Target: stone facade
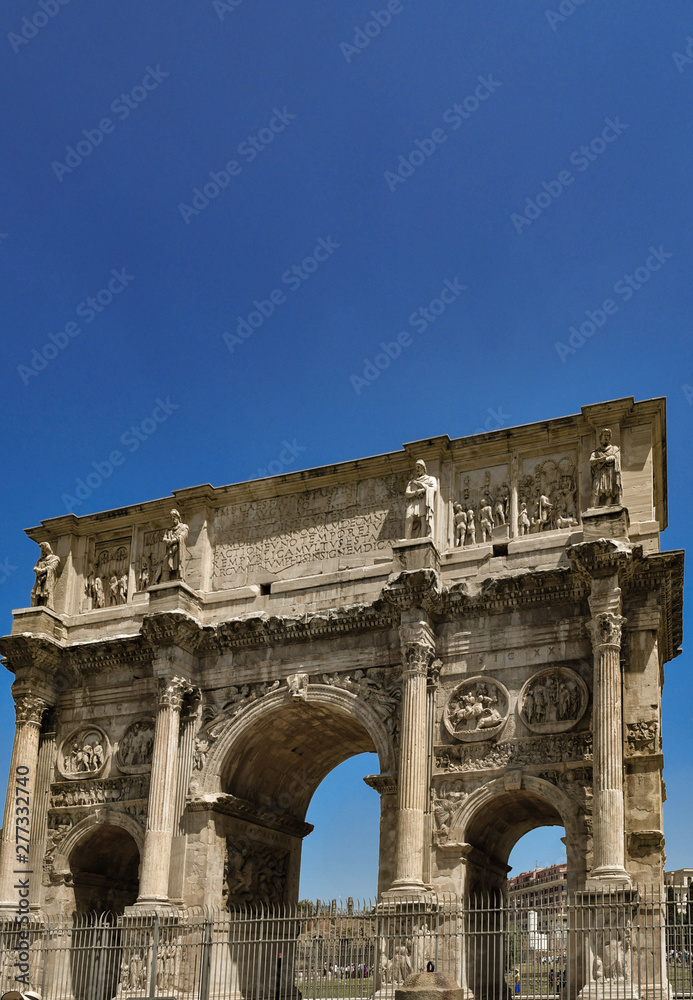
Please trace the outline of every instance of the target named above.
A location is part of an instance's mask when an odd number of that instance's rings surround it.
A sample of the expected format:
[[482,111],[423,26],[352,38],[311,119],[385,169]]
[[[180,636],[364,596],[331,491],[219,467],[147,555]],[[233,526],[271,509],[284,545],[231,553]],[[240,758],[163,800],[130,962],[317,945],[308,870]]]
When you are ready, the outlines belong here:
[[[667,523],[664,401],[623,399],[584,408],[578,415],[458,440],[440,437],[417,442],[391,454],[223,488],[195,487],[155,501],[84,517],[63,515],[28,531],[41,548],[31,608],[15,611],[12,634],[0,640],[6,665],[15,675],[16,731],[12,766],[31,776],[31,907],[56,916],[110,907],[291,902],[297,898],[306,809],[316,788],[331,769],[356,752],[376,751],[381,772],[366,779],[381,799],[379,890],[382,899],[434,889],[462,893],[504,885],[509,852],[518,838],[535,826],[565,826],[569,890],[661,886],[663,878],[661,696],[664,663],[677,654],[681,637],[683,556],[660,550],[659,535]],[[7,799],[0,864],[0,906],[14,910],[14,791]]]

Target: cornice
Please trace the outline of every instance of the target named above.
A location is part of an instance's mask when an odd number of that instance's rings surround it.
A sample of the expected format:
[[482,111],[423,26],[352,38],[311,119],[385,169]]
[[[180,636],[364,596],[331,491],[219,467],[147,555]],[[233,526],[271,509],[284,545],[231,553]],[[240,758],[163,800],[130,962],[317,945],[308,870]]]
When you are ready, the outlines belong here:
[[300,616],[272,616],[263,614],[232,620],[204,628],[198,651],[200,653],[217,653],[239,648],[280,645],[292,642],[308,642],[333,636],[366,631],[387,631],[399,625],[399,617],[386,602],[378,600],[371,604],[360,604],[310,613]]
[[447,619],[460,615],[473,616],[510,611],[523,607],[581,601],[587,598],[589,591],[586,582],[568,568],[535,571],[510,574],[488,579],[479,586],[466,581],[453,585],[446,592],[440,609]]
[[210,811],[251,822],[259,826],[287,834],[294,837],[303,838],[313,831],[314,825],[300,820],[290,815],[269,812],[246,800],[229,793],[220,793],[213,796],[200,798],[188,798],[187,807],[189,811]]
[[434,618],[440,614],[445,592],[438,572],[430,568],[424,569],[406,570],[394,575],[389,579],[382,592],[384,599],[396,608],[400,614],[413,608],[421,608]]
[[5,636],[0,638],[0,653],[3,657],[4,666],[13,673],[24,670],[37,670],[50,676],[56,676],[64,661],[64,648],[47,638],[26,633]]
[[144,616],[140,634],[156,654],[159,649],[170,647],[178,647],[191,654],[195,654],[202,635],[202,626],[195,618],[182,612],[173,611],[148,614]]

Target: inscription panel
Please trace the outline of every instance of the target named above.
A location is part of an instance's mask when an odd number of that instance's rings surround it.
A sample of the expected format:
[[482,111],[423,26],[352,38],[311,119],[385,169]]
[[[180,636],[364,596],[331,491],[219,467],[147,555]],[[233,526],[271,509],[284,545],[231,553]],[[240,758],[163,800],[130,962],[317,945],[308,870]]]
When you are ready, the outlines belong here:
[[213,585],[215,589],[237,586],[247,581],[251,573],[260,569],[276,575],[294,566],[347,556],[371,556],[388,550],[392,541],[404,535],[404,493],[408,473],[402,473],[288,495],[231,505],[219,510],[215,522]]

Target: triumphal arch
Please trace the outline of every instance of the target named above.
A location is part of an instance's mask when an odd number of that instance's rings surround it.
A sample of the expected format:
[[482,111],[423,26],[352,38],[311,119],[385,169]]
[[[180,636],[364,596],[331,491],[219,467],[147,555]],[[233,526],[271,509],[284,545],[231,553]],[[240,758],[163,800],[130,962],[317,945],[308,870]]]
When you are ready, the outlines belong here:
[[12,632],[0,641],[6,667],[15,674],[16,729],[0,859],[0,904],[6,914],[17,910],[16,774],[24,777],[22,792],[30,801],[29,906],[38,914],[66,917],[75,912],[296,901],[307,807],[319,783],[341,761],[364,750],[378,753],[379,772],[365,778],[381,802],[378,892],[382,900],[439,890],[463,895],[504,885],[510,849],[521,835],[540,825],[564,826],[570,889],[660,887],[663,879],[661,697],[664,663],[678,654],[682,619],[682,552],[660,552],[660,531],[667,527],[665,401],[622,399],[585,407],[576,415],[455,440],[442,436],[415,442],[394,453],[230,486],[181,489],[171,497],[92,515],[54,517],[27,532],[39,545],[30,607],[15,611]]

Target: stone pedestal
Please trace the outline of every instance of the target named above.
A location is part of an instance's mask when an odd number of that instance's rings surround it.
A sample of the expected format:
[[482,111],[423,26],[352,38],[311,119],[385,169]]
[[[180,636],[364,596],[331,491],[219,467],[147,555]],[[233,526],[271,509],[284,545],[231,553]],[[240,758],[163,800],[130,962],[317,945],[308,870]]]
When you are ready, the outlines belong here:
[[509,524],[495,525],[492,534],[492,543],[499,544],[507,543],[510,538],[510,528]]
[[419,972],[409,976],[401,987],[395,990],[395,1000],[466,1000],[469,995],[465,990],[458,986],[454,979],[442,972]]
[[628,533],[630,524],[628,511],[625,507],[617,505],[603,507],[589,508],[582,513],[583,541],[588,542],[603,538],[611,538],[628,541]]
[[428,536],[423,538],[400,540],[392,543],[394,571],[429,569],[433,569],[440,573],[441,556],[432,539]]
[[638,897],[634,891],[627,889],[604,892],[586,892],[576,894],[576,901],[579,905],[581,939],[583,948],[583,957],[587,964],[585,982],[578,995],[578,1000],[638,1000],[639,995],[632,974],[631,947],[631,933],[633,910]]

